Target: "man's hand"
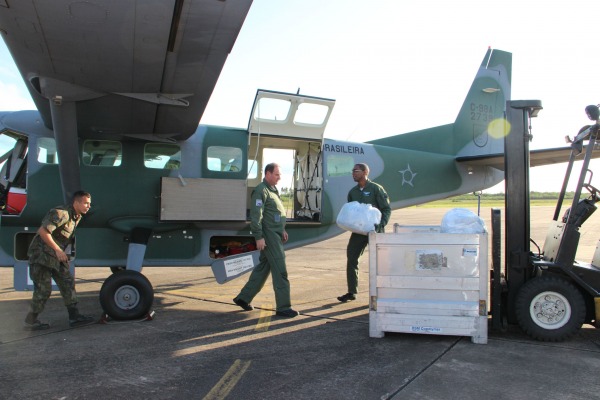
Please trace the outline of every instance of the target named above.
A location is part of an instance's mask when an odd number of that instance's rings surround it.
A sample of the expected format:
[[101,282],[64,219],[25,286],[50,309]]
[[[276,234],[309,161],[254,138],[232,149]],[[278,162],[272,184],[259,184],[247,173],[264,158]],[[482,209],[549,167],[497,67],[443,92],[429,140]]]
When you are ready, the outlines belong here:
[[68,257],[66,253],[62,250],[54,240],[50,232],[44,227],[40,227],[37,232],[42,240],[55,251],[55,254],[59,262],[68,262]]
[[68,257],[65,252],[59,249],[55,249],[55,253],[57,258],[61,263],[64,262],[68,262]]
[[284,231],[283,234],[282,239],[283,243],[286,243],[288,240],[288,235],[287,231]]
[[258,250],[263,251],[266,246],[266,244],[265,239],[258,239],[260,240],[256,240],[256,246]]

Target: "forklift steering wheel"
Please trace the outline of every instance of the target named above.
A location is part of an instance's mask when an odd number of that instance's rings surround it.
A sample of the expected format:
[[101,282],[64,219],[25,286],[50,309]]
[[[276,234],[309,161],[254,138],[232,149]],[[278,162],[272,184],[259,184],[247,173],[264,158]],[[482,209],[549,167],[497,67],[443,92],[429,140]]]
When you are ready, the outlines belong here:
[[598,189],[593,186],[590,184],[587,183],[582,186],[591,194],[591,196],[592,200],[597,201],[599,200],[598,193],[599,193]]

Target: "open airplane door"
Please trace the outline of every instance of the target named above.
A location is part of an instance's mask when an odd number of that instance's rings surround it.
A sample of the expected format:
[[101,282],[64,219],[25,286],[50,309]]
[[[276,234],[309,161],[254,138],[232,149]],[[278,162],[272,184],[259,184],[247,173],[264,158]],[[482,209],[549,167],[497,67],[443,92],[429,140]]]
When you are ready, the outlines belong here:
[[272,162],[263,156],[262,151],[266,149],[293,153],[293,157],[288,157],[290,164],[280,165],[284,174],[294,171],[292,181],[281,184],[293,191],[293,210],[288,217],[288,222],[321,222],[321,197],[323,190],[322,163],[322,145],[325,128],[335,105],[335,100],[294,94],[262,90],[258,89],[249,122],[250,144],[249,155],[256,154],[258,159],[262,159],[263,163]]
[[[248,125],[249,138],[248,157],[249,172],[247,180],[248,190],[247,202],[250,200],[252,190],[261,182],[262,176],[252,165],[260,165],[262,169],[268,163],[277,162],[282,172],[280,194],[287,209],[286,224],[321,224],[321,197],[323,190],[322,167],[322,147],[325,128],[335,104],[335,100],[272,91],[258,90]],[[226,253],[225,257],[216,259],[211,265],[215,277],[218,283],[223,284],[249,272],[258,264],[260,252],[255,250],[238,254]],[[227,237],[226,239],[234,241],[247,238]],[[247,209],[252,206],[248,202]]]
[[299,139],[304,140],[313,140],[322,141],[325,128],[335,104],[335,100],[294,94],[262,90],[258,90],[256,96],[249,123],[248,129],[251,134],[256,134]]

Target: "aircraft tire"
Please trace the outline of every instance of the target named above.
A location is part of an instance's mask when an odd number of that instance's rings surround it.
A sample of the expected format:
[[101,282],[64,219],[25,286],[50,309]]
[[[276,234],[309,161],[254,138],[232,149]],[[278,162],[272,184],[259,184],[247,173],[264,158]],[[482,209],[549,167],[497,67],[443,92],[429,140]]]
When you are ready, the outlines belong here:
[[517,295],[515,304],[517,321],[521,327],[528,335],[537,340],[551,342],[563,341],[577,332],[585,321],[586,309],[584,298],[578,289],[571,282],[557,276],[547,275],[531,279],[522,286]]
[[110,317],[116,320],[128,320],[141,318],[149,313],[153,303],[154,297],[153,287],[148,279],[142,274],[136,271],[130,270],[125,270],[110,276],[106,279],[101,288],[99,298],[101,306],[105,313]]

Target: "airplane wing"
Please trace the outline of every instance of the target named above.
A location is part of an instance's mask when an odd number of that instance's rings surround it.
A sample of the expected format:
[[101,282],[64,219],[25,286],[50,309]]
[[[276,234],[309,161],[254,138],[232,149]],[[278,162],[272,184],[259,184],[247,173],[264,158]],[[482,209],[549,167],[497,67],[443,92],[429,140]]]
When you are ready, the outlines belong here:
[[[558,148],[535,150],[530,150],[530,166],[533,167],[568,162],[571,152],[571,147],[561,147],[563,148]],[[458,157],[456,161],[462,164],[477,166],[488,166],[500,170],[504,170],[504,154],[489,154],[491,155]],[[600,152],[595,149],[593,154],[592,152],[592,158],[600,158]],[[585,149],[580,155],[582,159],[585,152]]]
[[[253,0],[218,1],[214,0],[154,0],[134,1],[96,0],[82,1],[62,0],[34,1],[0,1],[0,32],[17,65],[46,126],[55,130],[55,136],[68,131],[68,139],[75,134],[83,138],[117,139],[124,135],[156,135],[183,141],[195,132],[228,55],[233,46]],[[76,129],[57,129],[56,125],[71,124],[76,117]],[[69,103],[76,105],[73,111],[52,108]]]

